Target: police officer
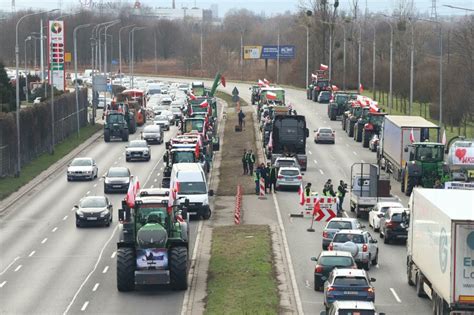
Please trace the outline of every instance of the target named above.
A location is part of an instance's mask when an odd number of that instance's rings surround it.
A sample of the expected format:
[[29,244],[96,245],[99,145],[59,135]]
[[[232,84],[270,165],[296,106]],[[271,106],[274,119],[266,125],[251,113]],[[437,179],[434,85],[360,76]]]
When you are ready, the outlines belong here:
[[347,192],[347,184],[345,184],[343,180],[340,180],[340,185],[338,186],[338,190],[337,195],[339,200],[338,207],[338,211],[343,211],[342,207],[345,195]]
[[249,150],[247,156],[247,162],[249,170],[249,175],[252,175],[253,173],[255,160],[255,156],[252,151],[253,150]]
[[311,185],[313,185],[309,182],[308,182],[305,187],[304,190],[305,197],[310,197],[311,195]]
[[330,180],[329,178],[325,185],[323,191],[323,195],[330,197],[336,197],[336,192],[335,194],[333,187],[331,178]]

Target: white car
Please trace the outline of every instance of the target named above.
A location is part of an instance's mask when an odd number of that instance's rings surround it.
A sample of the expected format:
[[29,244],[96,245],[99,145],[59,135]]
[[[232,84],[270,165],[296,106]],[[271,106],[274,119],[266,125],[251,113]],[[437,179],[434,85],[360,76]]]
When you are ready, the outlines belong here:
[[380,223],[381,219],[385,214],[389,208],[404,208],[404,207],[401,203],[397,202],[378,202],[371,210],[369,213],[368,217],[369,225],[370,226],[375,230],[373,231],[378,231],[380,228]]
[[301,186],[302,182],[302,175],[299,168],[297,167],[280,167],[277,175],[276,188],[276,189],[280,190],[282,188],[294,188],[298,189]]
[[278,157],[275,159],[274,166],[274,167],[278,168],[283,167],[291,167],[300,168],[300,166],[296,158],[292,157]]
[[172,99],[169,95],[168,95],[161,97],[161,103],[160,105],[166,106],[170,106],[173,100]]
[[70,181],[77,179],[87,179],[92,180],[97,177],[98,173],[98,168],[94,159],[87,157],[81,158],[75,158],[69,165],[67,169],[67,180]]
[[159,126],[164,130],[170,131],[170,123],[168,117],[164,115],[156,115],[154,118],[154,125],[158,125]]
[[172,111],[168,110],[162,110],[160,114],[161,115],[166,116],[168,119],[171,125],[172,124],[173,124],[175,119],[174,114]]

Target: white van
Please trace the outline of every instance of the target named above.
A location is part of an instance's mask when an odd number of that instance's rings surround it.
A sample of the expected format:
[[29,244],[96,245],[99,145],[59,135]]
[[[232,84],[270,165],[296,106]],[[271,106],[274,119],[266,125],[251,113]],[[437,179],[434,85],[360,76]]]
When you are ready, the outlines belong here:
[[196,215],[201,217],[204,219],[209,219],[211,215],[211,210],[209,204],[209,196],[213,196],[213,190],[208,189],[205,173],[199,163],[178,163],[173,165],[170,178],[170,190],[174,187],[178,187],[177,197],[180,203],[184,203],[187,198],[189,201],[188,213],[191,215]]

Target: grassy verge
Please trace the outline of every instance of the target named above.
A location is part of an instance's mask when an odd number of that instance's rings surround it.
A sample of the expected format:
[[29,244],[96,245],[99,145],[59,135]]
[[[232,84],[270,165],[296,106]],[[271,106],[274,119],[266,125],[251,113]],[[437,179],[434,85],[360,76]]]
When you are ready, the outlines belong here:
[[277,314],[279,302],[277,284],[273,270],[272,261],[271,238],[269,227],[261,225],[243,225],[239,226],[224,226],[214,228],[210,263],[208,277],[208,290],[207,305],[205,314]]
[[40,156],[27,165],[22,168],[20,177],[9,177],[0,179],[0,200],[2,200],[26,184],[42,172],[69,153],[79,145],[89,138],[103,126],[96,123],[96,125],[89,125],[81,129],[80,136],[72,135],[56,146],[54,156],[47,153]]
[[[232,95],[229,94],[221,91],[216,91],[216,92],[215,96],[224,100],[228,105],[228,107],[235,107],[234,103],[232,100]],[[242,106],[246,106],[249,104],[242,98],[240,98],[240,105]]]

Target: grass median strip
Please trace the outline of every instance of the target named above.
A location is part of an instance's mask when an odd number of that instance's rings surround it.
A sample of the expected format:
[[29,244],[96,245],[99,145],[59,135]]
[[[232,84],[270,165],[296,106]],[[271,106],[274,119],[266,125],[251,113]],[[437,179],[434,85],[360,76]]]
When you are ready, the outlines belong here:
[[208,275],[208,290],[206,314],[278,314],[279,301],[277,283],[274,273],[272,262],[272,250],[270,230],[267,225],[243,225],[239,226],[225,226],[213,228],[213,235],[211,257]]
[[96,125],[91,125],[81,128],[79,137],[75,134],[67,138],[61,143],[55,146],[55,152],[53,156],[48,153],[43,154],[21,169],[21,175],[18,177],[9,177],[0,179],[0,200],[2,200],[26,184],[45,170],[65,156],[103,127],[97,123]]

